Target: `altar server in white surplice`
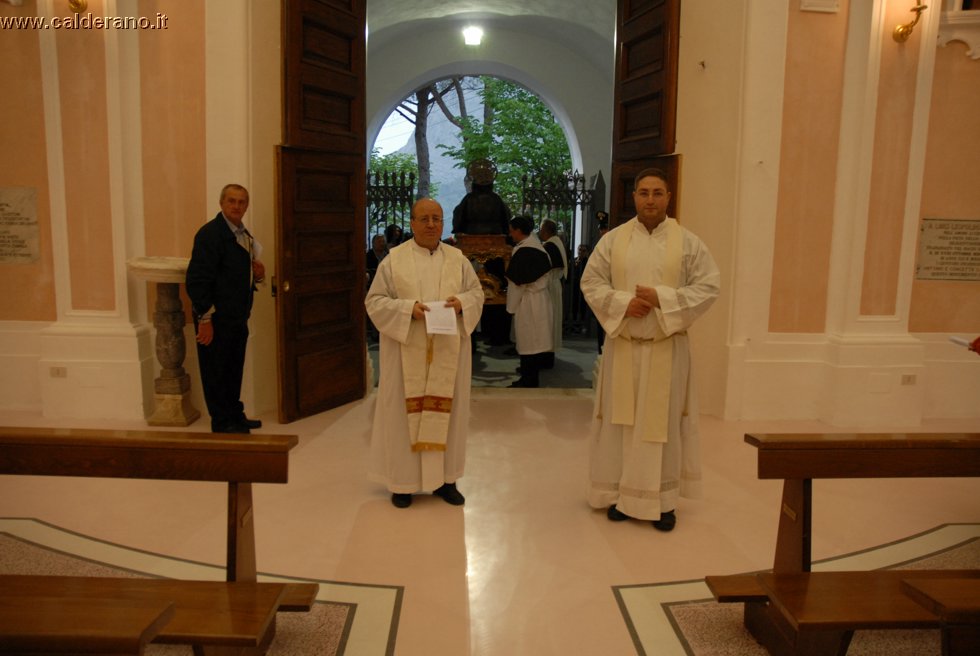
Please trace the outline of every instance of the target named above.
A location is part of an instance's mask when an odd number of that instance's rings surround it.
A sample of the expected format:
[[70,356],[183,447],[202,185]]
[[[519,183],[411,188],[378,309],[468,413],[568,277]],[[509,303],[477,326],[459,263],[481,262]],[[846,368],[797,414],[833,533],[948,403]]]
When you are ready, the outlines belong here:
[[539,372],[542,367],[542,360],[548,352],[553,352],[553,311],[548,293],[549,273],[551,269],[551,260],[538,238],[532,234],[533,222],[528,216],[518,216],[510,219],[510,235],[515,245],[505,273],[508,280],[506,303],[507,312],[514,315],[513,324],[517,352],[520,356],[520,378],[509,386],[520,388],[539,388]]
[[568,259],[564,244],[557,232],[557,224],[552,219],[546,219],[541,222],[538,234],[542,244],[552,261],[552,268],[549,274],[548,294],[551,300],[553,312],[553,345],[552,350],[544,359],[543,368],[554,368],[555,354],[562,346],[563,328],[563,283],[568,277]]
[[632,518],[652,521],[654,527],[665,532],[674,529],[678,497],[698,498],[702,492],[697,407],[693,386],[687,329],[709,308],[720,292],[720,274],[711,254],[699,238],[666,215],[670,194],[664,172],[649,168],[636,175],[633,196],[637,216],[604,235],[597,245],[581,278],[581,290],[605,332],[590,443],[590,471],[589,504],[595,508],[606,508],[609,520],[620,521]]
[[[372,434],[371,479],[385,485],[392,494],[392,503],[399,508],[409,507],[414,492],[431,492],[453,505],[461,505],[466,501],[455,485],[464,470],[466,433],[468,426],[472,360],[471,335],[481,316],[485,294],[471,264],[460,250],[442,243],[443,210],[437,202],[428,198],[417,201],[411,210],[412,239],[392,249],[381,262],[365,302],[368,315],[380,334],[380,376]],[[427,330],[426,313],[433,319],[443,307],[450,310],[448,326],[455,320],[456,335]]]

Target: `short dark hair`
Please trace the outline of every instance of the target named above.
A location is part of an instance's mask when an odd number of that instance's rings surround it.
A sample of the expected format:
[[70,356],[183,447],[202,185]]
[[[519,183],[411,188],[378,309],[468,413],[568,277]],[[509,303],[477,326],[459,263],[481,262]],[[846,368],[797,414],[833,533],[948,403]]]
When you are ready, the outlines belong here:
[[513,228],[521,232],[522,234],[529,235],[533,232],[534,225],[532,220],[529,216],[523,215],[519,215],[510,219],[509,225]]
[[670,192],[670,182],[667,177],[667,175],[661,168],[650,167],[652,168],[646,168],[637,173],[634,179],[634,189],[638,186],[641,180],[648,177],[654,177],[658,178],[664,182],[668,192]]
[[220,193],[219,200],[219,204],[224,201],[226,195],[229,190],[235,190],[244,192],[246,196],[246,200],[248,200],[249,196],[248,190],[243,186],[239,184],[235,183],[225,184]]

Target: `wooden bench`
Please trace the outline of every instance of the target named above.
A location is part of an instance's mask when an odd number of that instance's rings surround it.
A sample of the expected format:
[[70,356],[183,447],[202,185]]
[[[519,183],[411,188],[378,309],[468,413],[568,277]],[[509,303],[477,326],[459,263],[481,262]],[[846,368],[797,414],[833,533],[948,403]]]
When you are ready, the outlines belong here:
[[295,435],[244,435],[159,431],[125,431],[81,429],[23,428],[0,427],[0,474],[159,479],[228,482],[227,541],[227,581],[256,581],[256,567],[252,483],[288,483],[288,453],[299,442]]
[[[0,652],[49,651],[70,645],[66,652],[140,653],[147,641],[193,644],[196,654],[264,654],[274,635],[276,611],[309,611],[319,590],[316,584],[257,583],[251,483],[286,483],[288,479],[288,453],[299,441],[292,435],[234,435],[161,431],[128,431],[38,428],[0,428],[0,474],[160,479],[227,482],[228,491],[226,582],[22,576],[0,576]],[[120,604],[132,610],[120,612]]]
[[4,596],[0,597],[0,652],[25,654],[35,652],[60,654],[75,653],[123,654],[142,654],[145,647],[174,616],[174,604],[170,601],[141,601],[98,598],[68,599],[40,595]]
[[[847,434],[747,434],[744,441],[758,448],[758,478],[784,480],[773,569],[771,573],[706,577],[706,582],[718,601],[745,602],[745,626],[771,654],[843,654],[855,628],[908,628],[913,622],[935,627],[943,625],[939,616],[920,607],[909,611],[915,604],[902,593],[902,576],[918,580],[920,573],[888,571],[811,573],[812,478],[940,477],[980,476],[980,433]],[[950,577],[946,571],[929,571],[934,579]],[[974,578],[975,572],[957,573],[962,578]]]
[[276,611],[309,609],[319,587],[315,584],[198,581],[48,576],[0,575],[0,653],[76,653],[83,652],[139,654],[148,640],[158,643],[193,645],[196,655],[237,654],[264,654],[273,640]]
[[946,656],[974,656],[980,653],[980,577],[957,578],[920,577],[902,580],[902,588],[906,595],[940,618],[943,627],[942,640],[942,653]]

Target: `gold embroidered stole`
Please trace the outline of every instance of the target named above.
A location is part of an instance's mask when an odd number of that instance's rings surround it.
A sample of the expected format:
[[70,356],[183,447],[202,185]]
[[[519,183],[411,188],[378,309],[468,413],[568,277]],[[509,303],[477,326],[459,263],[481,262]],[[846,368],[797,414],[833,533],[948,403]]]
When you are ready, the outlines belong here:
[[[400,345],[406,408],[412,451],[445,451],[459,356],[460,340],[459,335],[431,335],[426,332],[424,321],[413,320],[410,325],[407,343]],[[393,248],[388,257],[392,257],[392,271],[398,298],[425,301],[422,297],[415,260],[414,244],[407,244],[402,248]],[[460,292],[462,285],[462,271],[459,260],[444,248],[439,297],[443,299]]]
[[[624,319],[627,323],[613,343],[613,396],[612,423],[638,428],[644,441],[666,442],[668,433],[669,405],[672,374],[673,345],[670,337],[664,333],[658,322],[650,353],[648,384],[637,393],[634,389],[633,366],[633,339],[629,331],[628,319]],[[662,271],[661,283],[672,288],[678,288],[683,247],[682,230],[674,219],[666,218],[664,225],[666,232],[666,248]],[[634,293],[633,289],[627,289],[627,255],[635,226],[624,226],[616,236],[611,255],[611,276],[614,289]],[[638,395],[646,410],[646,419],[640,427],[635,427],[636,413],[636,402]]]

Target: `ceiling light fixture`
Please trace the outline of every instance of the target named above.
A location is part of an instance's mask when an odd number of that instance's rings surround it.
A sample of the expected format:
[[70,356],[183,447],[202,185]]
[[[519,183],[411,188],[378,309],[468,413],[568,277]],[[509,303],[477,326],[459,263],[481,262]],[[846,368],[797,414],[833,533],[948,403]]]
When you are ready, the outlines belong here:
[[480,27],[474,26],[468,26],[462,30],[465,44],[471,46],[477,46],[481,44],[483,35],[483,31]]

